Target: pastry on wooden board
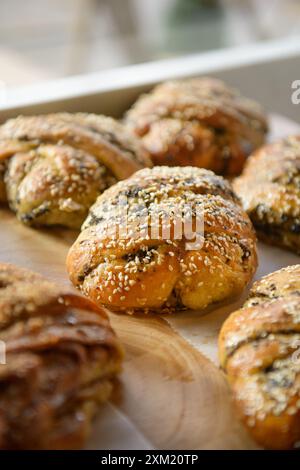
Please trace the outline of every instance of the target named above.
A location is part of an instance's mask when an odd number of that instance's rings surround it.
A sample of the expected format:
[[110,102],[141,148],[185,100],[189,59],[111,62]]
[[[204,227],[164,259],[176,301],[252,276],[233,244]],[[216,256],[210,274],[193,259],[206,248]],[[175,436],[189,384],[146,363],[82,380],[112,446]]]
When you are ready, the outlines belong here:
[[5,182],[4,181],[6,169],[6,163],[5,161],[1,161],[1,158],[0,160],[0,204],[5,203],[7,199],[6,194]]
[[289,249],[300,255],[300,135],[295,135],[263,147],[254,153],[248,160],[241,176],[234,181],[234,189],[239,196],[257,231],[259,238],[268,243]]
[[[202,309],[216,302],[230,299],[240,293],[251,278],[257,266],[256,247],[256,237],[251,222],[233,192],[230,183],[208,170],[191,167],[156,167],[141,170],[128,179],[120,182],[103,193],[91,208],[78,239],[70,249],[67,260],[67,267],[72,283],[89,297],[99,304],[103,304],[112,309],[129,313],[153,311],[158,312],[169,312],[185,309]],[[204,239],[196,239],[197,230],[196,223],[198,209],[203,221]],[[185,214],[186,208],[191,216],[191,234],[185,231]],[[122,231],[122,200],[125,208],[127,233]],[[184,228],[180,234],[175,231],[179,226]],[[167,214],[167,219],[162,218]]]
[[120,368],[122,356],[122,351],[114,332],[111,328],[105,311],[90,301],[74,293],[61,288],[39,275],[12,265],[0,264],[0,339],[6,346],[6,365],[0,365],[0,449],[71,449],[81,447],[89,431],[92,419],[102,402],[108,399],[113,386],[113,381]]
[[219,339],[219,350],[221,366],[225,371],[233,392],[234,399],[242,419],[251,434],[261,446],[272,449],[287,449],[300,446],[300,265],[294,265],[269,274],[255,283],[251,289],[249,298],[241,309],[231,314],[222,327]]
[[150,155],[155,165],[180,166],[195,166],[209,169],[219,174],[230,176],[236,175],[240,173],[247,157],[252,151],[264,143],[268,127],[267,118],[261,107],[256,103],[244,97],[221,81],[213,78],[194,78],[182,80],[171,81],[160,84],[147,94],[141,96],[127,113],[125,117],[125,123],[137,136],[141,137],[144,147]]
[[9,120],[0,127],[0,202],[7,199],[11,208],[22,222],[29,225],[60,225],[72,228],[79,228],[86,216],[90,207],[100,193],[119,180],[126,178],[136,171],[146,166],[151,166],[150,160],[142,149],[137,139],[130,134],[123,125],[111,118],[90,114],[76,113],[78,114],[58,113],[57,114],[23,117]]

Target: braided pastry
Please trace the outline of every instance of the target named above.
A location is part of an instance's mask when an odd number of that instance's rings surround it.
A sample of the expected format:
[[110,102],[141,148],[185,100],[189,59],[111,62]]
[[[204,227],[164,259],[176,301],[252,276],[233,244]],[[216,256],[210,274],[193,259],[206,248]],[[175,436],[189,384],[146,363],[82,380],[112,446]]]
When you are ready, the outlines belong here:
[[220,360],[233,391],[234,397],[243,420],[254,438],[264,447],[274,449],[285,449],[299,446],[300,440],[300,264],[280,270],[265,277],[254,284],[249,297],[243,308],[231,314],[223,326],[220,334],[219,343]]
[[234,181],[234,189],[240,197],[245,208],[253,222],[261,239],[269,243],[287,248],[300,254],[300,136],[292,136],[278,142],[266,146],[259,150],[250,157],[241,176]]
[[0,449],[76,448],[81,446],[89,430],[91,420],[101,402],[108,398],[112,389],[112,381],[119,370],[122,354],[119,344],[104,311],[88,300],[55,285],[36,274],[7,264],[0,264],[0,340],[6,344],[6,365],[0,365]]
[[[156,167],[138,171],[130,178],[110,188],[100,196],[92,207],[79,237],[69,252],[67,266],[73,284],[98,303],[106,305],[115,310],[130,312],[143,311],[173,311],[187,308],[201,309],[215,302],[230,298],[240,293],[251,278],[256,268],[255,234],[250,221],[239,205],[229,183],[210,171],[191,167]],[[197,219],[198,212],[203,219],[204,239],[198,238]],[[126,209],[127,232],[121,232],[122,226],[122,204]],[[188,225],[186,215],[190,216],[191,230],[180,233],[182,227]]]
[[0,129],[0,191],[0,200],[4,200],[4,189],[3,176],[5,172],[5,178],[7,197],[11,208],[22,222],[31,225],[62,225],[72,228],[79,228],[86,216],[90,207],[100,193],[120,179],[124,179],[145,166],[150,166],[150,162],[135,138],[130,135],[122,125],[108,117],[85,114],[74,114],[61,113],[44,116],[22,117],[7,121]]
[[267,120],[262,110],[258,104],[243,97],[219,80],[208,78],[196,78],[187,80],[167,82],[159,85],[150,93],[139,98],[125,118],[128,127],[141,137],[145,148],[151,156],[155,165],[182,166],[190,165],[209,169],[219,174],[231,176],[241,172],[246,158],[252,150],[263,144],[267,130]]

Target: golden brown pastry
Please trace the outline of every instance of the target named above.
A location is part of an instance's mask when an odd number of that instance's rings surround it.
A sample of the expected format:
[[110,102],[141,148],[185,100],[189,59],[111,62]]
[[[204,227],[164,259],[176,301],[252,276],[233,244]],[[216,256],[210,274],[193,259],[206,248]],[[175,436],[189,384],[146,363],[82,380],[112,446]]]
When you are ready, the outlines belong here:
[[[67,266],[73,284],[90,298],[113,309],[127,312],[170,311],[185,309],[201,309],[215,302],[224,300],[240,293],[251,278],[256,268],[255,234],[251,222],[240,206],[228,182],[208,170],[189,167],[156,167],[138,171],[130,178],[110,188],[100,196],[92,207],[79,237],[69,252]],[[198,213],[204,222],[204,242],[201,237],[203,230],[196,225]],[[124,228],[123,208],[125,208],[127,233]]]
[[145,148],[150,154],[155,165],[182,166],[190,165],[209,169],[219,174],[230,176],[239,174],[250,152],[263,144],[267,130],[267,119],[259,105],[243,97],[236,91],[229,88],[221,81],[210,78],[195,78],[193,79],[166,82],[159,85],[151,92],[139,98],[125,117],[128,127],[141,137]]
[[221,364],[227,375],[228,380],[232,388],[236,404],[243,420],[252,435],[260,445],[272,449],[286,449],[299,446],[300,438],[300,264],[280,270],[265,277],[255,283],[243,308],[231,314],[223,326],[219,337],[219,351]]
[[111,392],[114,377],[119,372],[122,354],[119,343],[109,324],[105,311],[86,299],[57,286],[34,273],[11,265],[0,264],[0,340],[6,344],[6,365],[0,365],[0,449],[56,449],[77,448],[82,445],[89,430],[92,418],[96,412],[99,404],[108,398]]
[[280,141],[266,146],[260,149],[250,157],[241,176],[234,181],[234,189],[241,198],[244,208],[248,213],[256,228],[260,238],[268,243],[287,248],[300,254],[300,136],[291,136]]
[[[150,165],[150,161],[136,139],[120,124],[108,117],[85,114],[75,114],[59,113],[45,116],[23,117],[7,121],[0,129],[0,163],[6,164],[5,178],[7,197],[10,206],[22,222],[31,225],[62,225],[73,228],[79,228],[86,216],[89,208],[101,192],[114,183],[129,176],[137,170]],[[3,171],[0,166],[0,199],[4,200]]]

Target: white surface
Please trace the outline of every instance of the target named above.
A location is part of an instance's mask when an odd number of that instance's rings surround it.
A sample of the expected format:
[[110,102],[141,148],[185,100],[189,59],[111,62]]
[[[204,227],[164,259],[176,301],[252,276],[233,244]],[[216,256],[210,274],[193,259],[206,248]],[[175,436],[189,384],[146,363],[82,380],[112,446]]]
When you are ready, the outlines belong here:
[[300,36],[283,40],[267,41],[263,44],[238,47],[219,51],[197,54],[175,59],[170,59],[125,67],[96,73],[51,81],[44,83],[10,89],[0,103],[0,109],[6,110],[10,108],[40,104],[81,96],[139,86],[144,86],[174,77],[178,78],[200,74],[206,74],[251,64],[257,64],[269,62],[287,57],[300,57]]

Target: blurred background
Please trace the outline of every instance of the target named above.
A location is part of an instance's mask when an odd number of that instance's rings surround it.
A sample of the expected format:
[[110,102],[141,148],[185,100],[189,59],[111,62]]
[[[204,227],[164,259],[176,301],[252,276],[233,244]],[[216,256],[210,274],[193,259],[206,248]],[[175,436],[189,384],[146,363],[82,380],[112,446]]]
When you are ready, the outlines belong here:
[[126,65],[218,49],[265,41],[271,39],[297,35],[300,31],[300,0],[25,0],[0,0],[0,25],[0,81],[3,85],[12,86],[24,85],[55,78],[104,70]]

